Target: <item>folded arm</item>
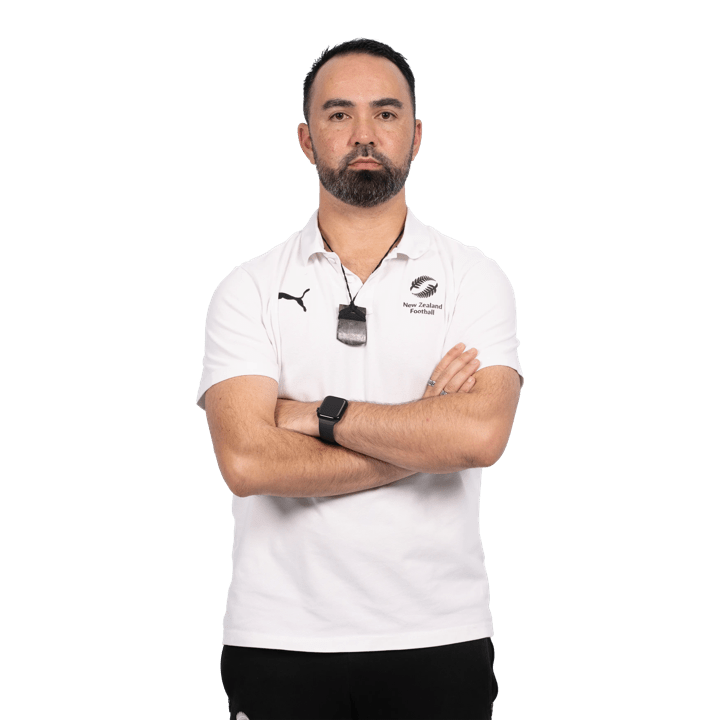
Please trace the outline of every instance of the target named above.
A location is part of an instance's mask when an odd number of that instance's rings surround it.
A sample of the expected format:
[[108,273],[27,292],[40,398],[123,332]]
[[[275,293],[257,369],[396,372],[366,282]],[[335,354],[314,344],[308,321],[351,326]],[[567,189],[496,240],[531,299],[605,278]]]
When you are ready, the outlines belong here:
[[[278,383],[267,376],[237,376],[212,385],[206,393],[205,407],[212,440],[221,473],[233,493],[241,497],[257,494],[290,497],[315,497],[334,496],[383,486],[418,472],[447,473],[468,468],[490,466],[501,456],[508,439],[518,400],[520,381],[516,371],[504,366],[491,366],[473,374],[475,349],[462,353],[462,343],[448,352],[431,374],[437,386],[427,387],[421,400],[396,406],[351,401],[343,418],[335,427],[336,446],[320,441],[316,411],[321,401],[307,403],[277,397]],[[443,388],[449,394],[439,395]]]
[[[427,397],[414,402],[392,405],[350,401],[343,418],[334,426],[334,437],[340,446],[414,472],[449,473],[472,467],[489,467],[501,457],[507,444],[519,399],[521,378],[513,368],[498,365],[481,369],[475,373],[475,384],[469,392]],[[279,426],[313,437],[319,437],[318,419],[315,412],[321,401],[308,403],[279,399],[275,417]]]
[[319,497],[340,495],[381,486],[412,475],[413,471],[395,466],[342,447],[333,446],[314,438],[276,426],[274,417],[278,385],[274,379],[263,376],[238,376],[220,382],[208,389],[205,404],[210,433],[220,470],[231,491],[237,496],[266,495],[289,497]]

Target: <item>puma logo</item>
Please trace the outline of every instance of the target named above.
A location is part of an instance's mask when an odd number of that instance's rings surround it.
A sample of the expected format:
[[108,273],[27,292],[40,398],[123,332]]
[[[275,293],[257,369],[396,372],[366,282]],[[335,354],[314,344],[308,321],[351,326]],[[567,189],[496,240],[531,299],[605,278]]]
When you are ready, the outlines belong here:
[[302,299],[307,292],[308,292],[310,288],[307,288],[300,297],[295,297],[283,292],[279,292],[278,299],[292,299],[296,301],[303,309],[306,313],[307,310],[304,304]]

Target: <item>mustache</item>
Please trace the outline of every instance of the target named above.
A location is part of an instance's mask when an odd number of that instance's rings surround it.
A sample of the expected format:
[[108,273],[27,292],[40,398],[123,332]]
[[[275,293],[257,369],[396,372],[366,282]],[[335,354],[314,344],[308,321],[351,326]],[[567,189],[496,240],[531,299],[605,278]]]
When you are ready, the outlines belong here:
[[359,157],[370,157],[386,168],[390,167],[392,165],[387,157],[383,154],[375,149],[370,145],[362,145],[355,148],[355,149],[346,155],[342,162],[340,170],[344,170],[348,168],[349,164]]

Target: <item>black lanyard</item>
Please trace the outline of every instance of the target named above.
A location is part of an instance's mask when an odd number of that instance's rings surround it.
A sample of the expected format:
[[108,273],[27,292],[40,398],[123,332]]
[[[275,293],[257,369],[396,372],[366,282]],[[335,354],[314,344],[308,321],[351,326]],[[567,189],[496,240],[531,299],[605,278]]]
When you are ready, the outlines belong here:
[[[350,300],[349,305],[339,304],[337,339],[347,345],[356,346],[366,345],[367,339],[366,308],[355,305],[343,266],[341,261],[341,266]],[[393,247],[400,239],[404,232],[405,226],[404,224],[398,236],[370,275],[375,272]],[[325,238],[320,232],[322,238],[332,252],[334,252]],[[360,292],[360,287],[355,296]]]
[[[370,275],[376,271],[382,262],[389,253],[392,248],[398,241],[402,236],[404,232],[404,224],[399,234],[383,257],[375,268]],[[349,285],[347,279],[344,269],[344,267],[341,262],[341,267],[344,275],[347,289],[350,300],[350,307],[354,307],[354,297],[352,297],[349,289]],[[328,242],[320,232],[322,238],[329,248],[331,252],[334,252],[330,246]],[[360,290],[359,289],[355,296],[356,297]]]

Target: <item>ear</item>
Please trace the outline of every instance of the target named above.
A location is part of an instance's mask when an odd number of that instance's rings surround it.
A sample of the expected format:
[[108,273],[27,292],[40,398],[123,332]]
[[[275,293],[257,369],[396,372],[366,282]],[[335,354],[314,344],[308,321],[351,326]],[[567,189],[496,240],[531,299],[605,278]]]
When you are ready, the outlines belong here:
[[305,123],[301,123],[298,127],[298,138],[301,148],[306,156],[314,166],[315,164],[315,159],[309,130],[309,126]]
[[419,151],[420,146],[422,137],[422,121],[416,118],[415,123],[415,133],[413,145],[413,149],[412,160],[414,160]]

